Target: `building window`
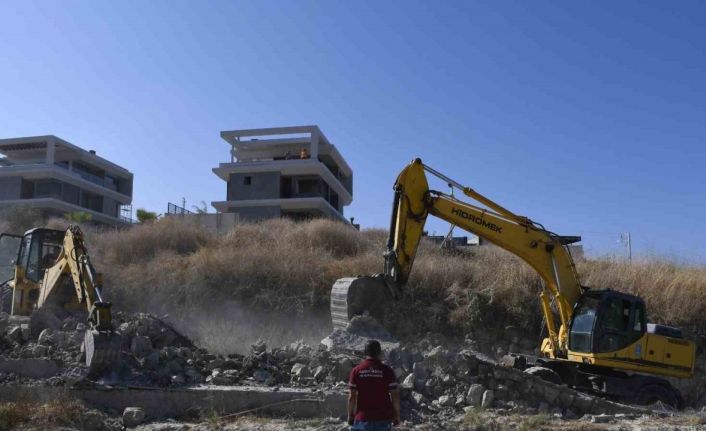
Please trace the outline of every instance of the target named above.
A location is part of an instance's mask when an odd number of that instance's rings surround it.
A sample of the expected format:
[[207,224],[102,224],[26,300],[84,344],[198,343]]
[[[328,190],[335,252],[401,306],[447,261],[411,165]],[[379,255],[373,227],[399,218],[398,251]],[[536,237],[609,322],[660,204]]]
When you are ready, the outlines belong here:
[[38,180],[35,184],[34,198],[56,198],[61,199],[62,195],[62,185],[60,182],[51,180]]
[[311,179],[302,179],[298,180],[298,195],[301,197],[309,197],[320,196],[321,191],[319,185],[319,180],[315,178]]
[[252,179],[252,177],[250,176],[245,176],[243,180],[243,184],[246,185],[251,185]]

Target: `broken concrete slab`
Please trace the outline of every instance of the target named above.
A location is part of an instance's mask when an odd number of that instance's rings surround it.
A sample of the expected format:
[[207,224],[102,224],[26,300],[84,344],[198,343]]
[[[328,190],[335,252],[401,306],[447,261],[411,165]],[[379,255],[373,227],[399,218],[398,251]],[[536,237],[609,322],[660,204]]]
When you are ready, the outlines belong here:
[[0,359],[0,373],[12,373],[20,376],[40,379],[54,376],[61,370],[55,361],[49,359],[31,358],[26,358],[24,359]]

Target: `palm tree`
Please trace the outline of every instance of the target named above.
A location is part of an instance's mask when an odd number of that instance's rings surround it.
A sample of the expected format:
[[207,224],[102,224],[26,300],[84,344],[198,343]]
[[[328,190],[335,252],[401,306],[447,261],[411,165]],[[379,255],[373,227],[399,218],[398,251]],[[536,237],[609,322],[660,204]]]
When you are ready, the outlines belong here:
[[205,201],[201,201],[201,206],[199,206],[193,205],[192,208],[196,214],[207,214],[208,212],[208,207]]
[[141,223],[149,222],[157,220],[158,216],[156,212],[147,211],[147,210],[140,208],[141,209],[137,209],[136,214],[138,221]]
[[72,222],[79,223],[84,223],[88,222],[92,220],[92,216],[90,213],[77,211],[79,212],[72,212],[67,214],[66,216],[67,220]]

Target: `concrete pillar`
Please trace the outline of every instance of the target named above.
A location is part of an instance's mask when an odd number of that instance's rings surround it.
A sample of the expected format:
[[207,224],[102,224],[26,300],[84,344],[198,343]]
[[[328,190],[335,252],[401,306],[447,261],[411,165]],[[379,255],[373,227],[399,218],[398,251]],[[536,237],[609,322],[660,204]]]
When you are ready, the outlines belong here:
[[311,133],[311,138],[310,153],[311,159],[318,160],[319,150],[319,132],[318,128],[315,128]]
[[[232,144],[231,145],[231,152],[230,150],[231,158],[231,163],[235,163],[236,159],[236,144],[234,143]],[[235,142],[239,142],[239,138],[235,138]]]
[[47,141],[46,160],[46,164],[48,165],[52,165],[54,164],[55,154],[55,142],[53,138],[49,138]]

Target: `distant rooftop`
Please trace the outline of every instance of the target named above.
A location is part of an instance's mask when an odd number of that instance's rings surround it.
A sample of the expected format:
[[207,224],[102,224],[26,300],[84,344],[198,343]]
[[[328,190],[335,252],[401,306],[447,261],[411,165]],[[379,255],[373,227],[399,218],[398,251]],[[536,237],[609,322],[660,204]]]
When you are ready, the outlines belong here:
[[6,157],[6,162],[1,164],[23,164],[45,159],[49,140],[54,142],[54,159],[59,160],[66,158],[74,159],[77,157],[101,165],[105,168],[115,171],[119,171],[127,175],[132,175],[128,170],[97,155],[95,151],[88,151],[81,148],[54,135],[45,135],[41,136],[34,136],[0,139],[0,153]]
[[289,157],[293,159],[299,158],[300,152],[303,148],[307,150],[311,158],[316,159],[321,156],[329,156],[344,174],[349,176],[353,173],[350,167],[335,147],[315,124],[306,126],[299,126],[221,131],[221,137],[232,146],[231,155],[231,162],[257,162],[262,161],[285,160]]

